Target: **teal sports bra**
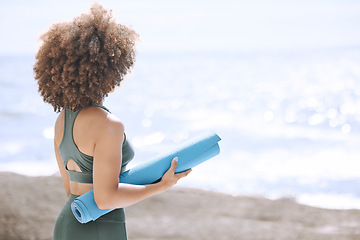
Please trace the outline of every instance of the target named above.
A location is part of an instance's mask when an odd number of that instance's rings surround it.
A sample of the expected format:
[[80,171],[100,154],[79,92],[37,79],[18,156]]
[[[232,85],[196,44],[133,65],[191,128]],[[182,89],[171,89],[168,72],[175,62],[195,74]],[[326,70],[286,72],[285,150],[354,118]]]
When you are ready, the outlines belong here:
[[[59,152],[65,167],[69,175],[70,181],[73,181],[83,183],[93,183],[93,156],[86,155],[79,150],[74,141],[73,136],[73,127],[75,120],[77,116],[81,110],[74,112],[66,108],[64,114],[64,130],[63,137],[62,141],[59,146]],[[122,160],[121,173],[126,170],[126,165],[133,159],[134,155],[134,151],[132,147],[128,141],[124,133],[125,139],[122,146]],[[81,172],[72,171],[67,169],[67,161],[72,160],[77,164],[81,170]],[[93,106],[98,106],[109,112],[111,112],[103,106],[94,104]]]

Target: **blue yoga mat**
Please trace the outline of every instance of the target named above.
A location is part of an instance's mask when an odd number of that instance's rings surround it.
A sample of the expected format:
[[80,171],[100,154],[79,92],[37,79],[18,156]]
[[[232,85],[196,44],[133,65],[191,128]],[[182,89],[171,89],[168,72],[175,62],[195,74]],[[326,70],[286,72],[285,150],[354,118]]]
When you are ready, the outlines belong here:
[[[150,184],[161,178],[166,171],[170,168],[171,162],[174,157],[178,157],[178,163],[175,172],[178,173],[194,167],[207,160],[219,154],[220,150],[218,143],[221,139],[216,133],[211,132],[207,132],[193,138],[165,154],[160,155],[150,160],[141,163],[122,173],[119,177],[119,182],[139,185]],[[71,205],[72,211],[77,220],[81,223],[86,223],[90,221],[93,221],[105,214],[114,210],[115,209],[99,209],[96,204],[94,198],[93,190],[92,190],[76,198]]]

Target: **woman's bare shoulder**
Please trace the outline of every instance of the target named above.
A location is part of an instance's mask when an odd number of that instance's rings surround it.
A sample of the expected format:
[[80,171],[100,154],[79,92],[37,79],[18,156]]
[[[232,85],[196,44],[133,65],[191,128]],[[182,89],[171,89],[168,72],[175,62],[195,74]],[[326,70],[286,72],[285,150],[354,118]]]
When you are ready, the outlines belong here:
[[97,107],[90,107],[86,109],[85,109],[79,113],[79,120],[82,121],[86,122],[86,125],[91,126],[91,129],[97,132],[97,135],[101,135],[105,134],[110,131],[111,132],[115,131],[116,133],[120,133],[124,131],[124,125],[122,121],[114,115],[101,108]]
[[56,119],[54,129],[54,140],[57,145],[58,146],[59,146],[63,136],[64,128],[64,111],[61,111],[57,118]]

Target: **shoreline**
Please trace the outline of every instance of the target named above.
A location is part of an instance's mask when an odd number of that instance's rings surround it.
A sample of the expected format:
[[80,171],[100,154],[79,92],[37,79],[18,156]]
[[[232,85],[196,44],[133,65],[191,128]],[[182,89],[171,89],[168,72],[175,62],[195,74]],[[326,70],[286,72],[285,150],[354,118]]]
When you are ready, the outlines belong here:
[[[239,239],[285,239],[293,239],[340,240],[360,238],[360,210],[337,210],[317,208],[299,204],[288,198],[282,198],[273,200],[260,196],[248,196],[244,195],[234,196],[224,193],[176,186],[167,192],[152,197],[126,208],[128,235],[129,239]],[[31,177],[9,172],[0,172],[0,193],[2,197],[0,207],[0,239],[52,239],[53,225],[66,199],[60,176],[47,176]]]

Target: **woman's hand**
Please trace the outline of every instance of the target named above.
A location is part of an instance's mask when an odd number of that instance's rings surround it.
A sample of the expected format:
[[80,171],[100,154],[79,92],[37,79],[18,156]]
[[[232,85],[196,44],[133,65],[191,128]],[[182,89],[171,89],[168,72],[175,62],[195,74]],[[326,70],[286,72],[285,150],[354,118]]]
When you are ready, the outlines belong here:
[[178,162],[178,158],[176,156],[172,161],[169,169],[163,176],[160,181],[160,183],[164,185],[165,189],[169,189],[170,188],[174,185],[182,178],[187,176],[192,170],[193,169],[189,169],[183,172],[179,173],[175,173],[175,170]]

